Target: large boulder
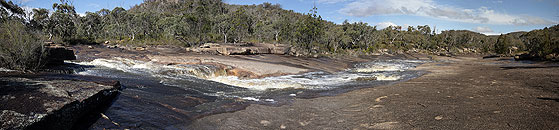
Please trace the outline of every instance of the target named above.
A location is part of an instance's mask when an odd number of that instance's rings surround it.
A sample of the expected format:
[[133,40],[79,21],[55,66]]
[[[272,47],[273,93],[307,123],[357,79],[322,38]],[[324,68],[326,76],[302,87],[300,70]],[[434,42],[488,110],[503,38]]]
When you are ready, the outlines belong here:
[[66,47],[57,45],[52,46],[52,45],[50,46],[46,46],[48,54],[47,56],[48,64],[51,65],[59,65],[64,63],[64,60],[76,60],[76,57],[73,50],[67,49]]
[[259,53],[258,52],[258,48],[250,47],[220,47],[216,49],[219,54],[228,55],[248,55],[261,54]]
[[515,54],[514,59],[518,61],[525,60],[537,60],[538,58],[529,54],[518,54],[520,55],[516,55]]

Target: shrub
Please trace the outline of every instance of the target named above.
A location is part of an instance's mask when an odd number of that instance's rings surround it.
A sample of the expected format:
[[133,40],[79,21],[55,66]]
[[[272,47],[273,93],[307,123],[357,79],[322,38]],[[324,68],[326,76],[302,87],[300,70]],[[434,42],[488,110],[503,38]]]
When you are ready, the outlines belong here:
[[17,70],[26,71],[35,71],[42,67],[46,64],[46,48],[42,45],[43,41],[39,39],[35,33],[28,31],[24,25],[20,22],[14,21],[6,21],[0,24],[0,67]]
[[527,47],[530,54],[537,57],[549,59],[554,57],[548,57],[550,56],[554,56],[559,55],[559,25],[555,25],[549,28],[543,28],[545,29],[531,31],[526,34],[521,36],[521,37],[525,39],[525,42]]
[[510,41],[507,37],[507,35],[500,35],[497,41],[494,46],[495,46],[494,49],[495,47],[495,52],[498,54],[507,54],[509,53]]

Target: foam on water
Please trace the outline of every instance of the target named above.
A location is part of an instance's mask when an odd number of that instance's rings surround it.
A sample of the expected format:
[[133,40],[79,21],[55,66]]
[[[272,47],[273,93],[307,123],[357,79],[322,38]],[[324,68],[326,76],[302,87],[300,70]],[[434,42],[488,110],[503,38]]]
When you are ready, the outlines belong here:
[[[309,98],[334,95],[361,88],[385,85],[410,79],[419,76],[421,72],[407,69],[414,67],[420,63],[412,61],[399,60],[387,61],[375,61],[357,64],[349,69],[335,73],[317,72],[251,79],[227,75],[227,69],[211,65],[175,65],[159,64],[154,61],[141,61],[122,58],[112,58],[110,59],[97,59],[92,61],[75,63],[80,65],[72,65],[78,74],[99,76],[119,80],[125,89],[121,93],[119,97],[107,111],[106,115],[116,122],[120,123],[123,128],[130,127],[147,126],[143,128],[163,129],[183,121],[173,122],[179,119],[188,119],[202,115],[226,112],[243,109],[245,105],[252,103],[263,104],[283,104],[291,101],[295,98]],[[103,123],[97,124],[102,126],[97,128],[104,128]],[[160,121],[154,124],[154,120]]]
[[376,80],[387,81],[393,81],[398,80],[402,77],[400,76],[399,76],[387,75],[389,76],[385,75],[379,75],[375,76],[376,78]]
[[[111,59],[96,59],[92,61],[88,62],[80,62],[75,64],[99,66],[131,73],[145,73],[160,77],[173,78],[182,78],[185,76],[192,76],[200,78],[216,77],[217,76],[225,75],[225,70],[214,66],[208,65],[167,65],[159,64],[152,62],[147,62],[122,58],[115,58]],[[78,72],[78,74],[90,74],[91,76],[92,71],[85,71],[81,72]]]
[[393,66],[384,65],[380,66],[373,66],[365,68],[357,68],[353,70],[354,72],[365,73],[377,72],[386,71],[400,71],[404,70],[402,68],[398,66]]
[[351,71],[359,73],[372,73],[376,72],[397,71],[403,71],[407,70],[416,66],[420,63],[424,63],[426,61],[414,60],[387,60],[383,61],[376,61],[363,63],[355,65],[354,69],[349,70]]
[[238,77],[234,76],[220,76],[216,77],[213,77],[208,79],[210,80],[230,85],[235,86],[252,89],[259,90],[273,89],[290,88],[304,88],[304,86],[294,81],[289,81],[278,79],[267,78],[263,79],[239,79]]
[[12,70],[4,68],[0,68],[0,72],[11,72],[15,70]]
[[[139,74],[148,74],[161,79],[161,83],[173,86],[181,86],[180,82],[173,82],[179,80],[191,80],[196,77],[197,81],[203,80],[207,80],[238,87],[245,88],[256,91],[263,91],[273,89],[283,89],[288,88],[318,90],[326,90],[357,82],[393,81],[401,80],[403,72],[418,65],[422,61],[393,60],[383,61],[374,61],[365,63],[357,64],[353,68],[343,71],[335,73],[317,72],[311,72],[302,74],[271,77],[267,77],[258,79],[247,79],[228,75],[225,69],[210,65],[165,65],[152,62],[147,62],[121,58],[113,58],[111,59],[98,59],[88,62],[81,62],[75,64],[86,65],[93,65],[93,66],[119,70],[125,72]],[[85,75],[95,75],[96,71],[89,69],[78,73]],[[359,78],[369,78],[374,76],[377,80],[369,81],[358,81]],[[237,97],[242,99],[244,97]]]
[[312,72],[299,75],[290,75],[274,77],[268,77],[260,79],[241,79],[235,76],[224,76],[212,77],[208,79],[214,81],[230,85],[256,90],[278,89],[291,88],[300,89],[298,88],[307,89],[328,89],[334,86],[338,86],[350,82],[355,82],[357,78],[370,77],[376,77],[377,80],[384,81],[390,81],[399,80],[401,76],[397,76],[383,73],[373,74],[357,73],[341,72],[333,74],[329,74],[322,72]]

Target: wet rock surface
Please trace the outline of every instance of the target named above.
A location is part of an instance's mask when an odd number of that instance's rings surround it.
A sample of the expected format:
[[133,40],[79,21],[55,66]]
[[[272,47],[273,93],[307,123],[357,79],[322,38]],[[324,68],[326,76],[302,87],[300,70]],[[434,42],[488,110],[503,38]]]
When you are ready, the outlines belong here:
[[[426,56],[410,55],[409,58],[422,59],[437,59],[443,62],[429,63],[421,66],[417,69],[432,72],[419,78],[396,84],[357,90],[331,97],[322,97],[318,95],[308,95],[304,98],[306,93],[291,93],[289,96],[298,98],[289,103],[275,106],[245,103],[241,100],[228,102],[211,96],[197,97],[201,92],[170,85],[161,85],[159,80],[133,77],[121,80],[128,88],[105,114],[107,118],[101,118],[89,129],[254,129],[554,129],[558,128],[557,97],[557,68],[551,65],[539,64],[517,64],[510,58],[506,60],[493,58],[482,59],[482,56],[468,57]],[[177,64],[200,64],[206,61],[219,61],[223,62],[240,60],[282,65],[299,68],[337,71],[355,60],[336,61],[323,58],[313,58],[289,57],[281,55],[207,55],[190,52],[182,52],[184,48],[149,48],[145,51],[112,49],[100,51],[96,49],[80,50],[81,53],[110,58],[115,56],[172,65]],[[218,86],[213,82],[203,83],[180,82],[189,86]],[[211,111],[198,111],[207,108],[214,109]]]
[[[191,73],[180,69],[186,67],[195,68],[200,67],[205,68],[202,74],[216,74],[213,72],[224,72],[215,75],[231,75],[241,77],[245,80],[256,78],[306,73],[308,71],[322,71],[335,73],[340,71],[344,71],[353,64],[371,61],[375,57],[345,57],[336,59],[325,57],[318,58],[298,57],[270,54],[246,55],[226,55],[220,54],[210,55],[202,53],[187,52],[186,48],[160,47],[148,46],[146,50],[140,51],[133,49],[124,49],[97,47],[90,49],[85,46],[75,46],[79,60],[74,63],[86,66],[92,65],[100,67],[88,68],[77,73],[113,78],[120,81],[126,88],[113,103],[103,114],[89,129],[185,129],[190,122],[206,116],[221,113],[232,112],[243,109],[249,104],[258,103],[277,106],[289,102],[294,98],[311,98],[339,94],[360,86],[347,85],[340,89],[332,90],[278,89],[254,93],[262,90],[251,90],[241,87],[228,85],[220,82],[200,79],[194,79],[186,77],[168,78],[160,76],[176,76],[173,74],[187,75]],[[306,78],[319,77],[329,73],[319,73],[311,75],[292,78]],[[263,121],[263,124],[271,126],[276,125],[273,121]],[[218,71],[204,71],[207,70],[216,70],[211,67],[216,66]],[[365,84],[370,81],[359,81],[359,84]],[[283,124],[285,130],[292,127]],[[207,44],[210,48],[217,45]],[[110,69],[117,66],[121,69]],[[200,73],[192,73],[198,77]]]
[[78,120],[83,116],[97,109],[104,104],[110,103],[118,93],[120,86],[118,81],[103,80],[96,78],[89,77],[96,80],[77,80],[77,77],[69,77],[62,75],[45,75],[37,74],[33,75],[23,74],[1,74],[0,81],[0,111],[0,119],[1,125],[0,129],[71,129]]
[[432,72],[421,77],[397,84],[357,90],[331,97],[322,97],[311,99],[297,99],[291,104],[277,107],[253,104],[243,110],[232,113],[219,114],[205,117],[197,120],[187,127],[191,129],[327,129],[465,129],[559,129],[558,79],[559,69],[555,67],[520,68],[508,69],[501,67],[514,65],[531,66],[552,66],[548,64],[522,64],[512,61],[466,57],[451,58],[447,57],[437,57],[451,62],[435,63],[428,63],[420,66],[416,69]]

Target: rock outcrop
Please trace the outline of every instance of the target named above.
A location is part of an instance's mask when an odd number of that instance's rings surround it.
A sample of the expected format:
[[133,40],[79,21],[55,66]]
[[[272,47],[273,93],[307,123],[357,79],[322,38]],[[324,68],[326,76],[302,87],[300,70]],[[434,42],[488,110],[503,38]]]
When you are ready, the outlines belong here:
[[210,53],[226,55],[246,55],[267,54],[274,54],[283,55],[288,53],[289,51],[289,47],[288,45],[280,44],[268,44],[262,43],[254,44],[250,43],[234,44],[224,44],[210,43],[206,43],[206,44],[199,46],[201,47],[193,48],[187,48],[187,51],[190,51],[204,53]]
[[59,79],[48,79],[35,77],[31,78],[26,76],[5,76],[0,78],[0,105],[0,130],[21,129],[71,129],[76,122],[85,115],[95,110],[100,109],[99,106],[103,106],[110,103],[116,96],[120,87],[120,83],[116,81],[97,82]]
[[48,53],[47,57],[49,66],[50,65],[59,65],[64,63],[64,60],[76,60],[76,56],[74,55],[74,51],[66,48],[66,47],[60,45],[56,45],[50,44],[52,45],[46,46]]

